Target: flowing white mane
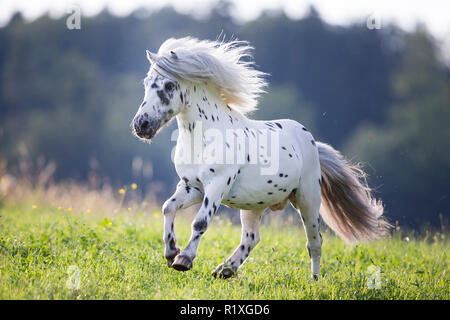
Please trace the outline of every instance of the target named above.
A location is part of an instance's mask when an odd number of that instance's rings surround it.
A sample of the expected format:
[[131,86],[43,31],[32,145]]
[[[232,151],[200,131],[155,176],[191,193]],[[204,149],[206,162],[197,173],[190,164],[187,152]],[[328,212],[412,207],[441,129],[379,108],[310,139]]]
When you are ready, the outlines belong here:
[[152,67],[169,78],[176,79],[182,79],[193,82],[210,81],[219,88],[223,99],[229,106],[244,114],[257,109],[257,96],[266,91],[262,90],[267,84],[263,77],[265,73],[254,69],[252,60],[242,58],[251,58],[250,50],[253,49],[247,42],[235,40],[228,42],[201,40],[189,37],[179,39],[171,38],[165,41],[159,49],[157,55],[152,54]]

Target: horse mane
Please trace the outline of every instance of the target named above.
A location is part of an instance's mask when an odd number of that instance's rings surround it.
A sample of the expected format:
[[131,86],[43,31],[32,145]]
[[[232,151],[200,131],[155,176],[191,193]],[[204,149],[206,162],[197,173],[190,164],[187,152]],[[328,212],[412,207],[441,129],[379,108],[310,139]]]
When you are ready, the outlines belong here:
[[233,40],[228,42],[203,40],[190,37],[178,38],[170,38],[161,45],[155,58],[152,62],[152,66],[159,72],[172,79],[181,79],[193,82],[210,81],[219,88],[222,99],[232,108],[244,114],[257,109],[257,99],[261,93],[266,92],[262,89],[268,84],[263,78],[266,74],[253,68],[254,64],[250,52],[253,48],[245,41]]

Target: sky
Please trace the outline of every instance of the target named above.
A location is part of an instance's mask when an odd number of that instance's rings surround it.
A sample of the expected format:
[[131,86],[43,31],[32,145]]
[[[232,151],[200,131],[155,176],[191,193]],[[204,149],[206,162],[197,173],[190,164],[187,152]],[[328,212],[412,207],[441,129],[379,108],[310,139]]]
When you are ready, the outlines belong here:
[[[376,17],[381,26],[393,22],[408,31],[413,30],[418,22],[425,24],[429,30],[441,44],[447,61],[450,61],[450,0],[314,0],[245,0],[228,0],[233,4],[231,13],[237,22],[245,22],[255,19],[265,10],[283,10],[287,16],[294,19],[303,17],[308,11],[310,5],[313,4],[319,12],[322,18],[330,24],[345,25],[356,22],[364,22],[370,17]],[[75,5],[80,7],[82,15],[89,16],[95,15],[106,7],[113,15],[126,16],[136,9],[145,7],[151,10],[156,10],[170,4],[179,12],[192,15],[199,18],[204,17],[220,0],[82,0],[0,0],[0,27],[6,25],[15,12],[20,11],[27,20],[32,21],[47,12],[53,17],[58,18],[64,15],[68,15],[68,9]]]

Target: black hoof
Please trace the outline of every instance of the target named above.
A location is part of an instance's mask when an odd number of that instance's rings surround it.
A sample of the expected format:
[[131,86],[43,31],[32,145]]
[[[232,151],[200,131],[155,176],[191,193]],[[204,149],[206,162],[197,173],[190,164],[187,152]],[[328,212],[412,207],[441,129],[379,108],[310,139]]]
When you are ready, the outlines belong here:
[[319,275],[317,274],[312,274],[312,279],[316,281],[320,280],[319,279]]
[[193,265],[192,261],[189,257],[182,255],[177,255],[172,265],[171,264],[172,268],[173,268],[178,271],[186,271],[191,269]]
[[165,256],[166,261],[169,268],[171,268],[173,263],[176,256],[179,255],[180,251],[180,250],[178,247],[176,250],[176,253],[170,256]]
[[223,264],[221,264],[213,271],[212,276],[216,278],[221,278],[225,279],[229,278],[233,276],[237,273],[237,270],[234,268],[230,266],[227,266]]

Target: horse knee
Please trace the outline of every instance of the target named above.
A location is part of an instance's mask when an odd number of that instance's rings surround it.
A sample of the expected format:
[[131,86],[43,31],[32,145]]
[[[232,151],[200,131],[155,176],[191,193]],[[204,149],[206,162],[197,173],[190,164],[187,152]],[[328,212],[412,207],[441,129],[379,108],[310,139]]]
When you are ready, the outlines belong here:
[[173,213],[177,210],[175,202],[170,199],[169,199],[163,204],[162,209],[163,215],[165,216],[169,215]]

